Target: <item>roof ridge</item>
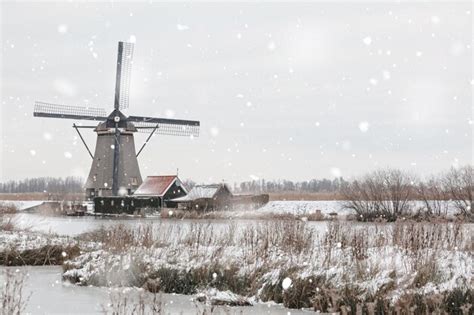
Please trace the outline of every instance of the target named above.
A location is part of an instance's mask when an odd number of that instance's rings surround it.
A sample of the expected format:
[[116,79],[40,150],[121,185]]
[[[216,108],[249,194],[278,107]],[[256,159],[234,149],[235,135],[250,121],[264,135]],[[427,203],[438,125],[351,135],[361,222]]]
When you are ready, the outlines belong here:
[[147,178],[150,177],[178,177],[178,175],[149,175],[151,176],[147,176]]

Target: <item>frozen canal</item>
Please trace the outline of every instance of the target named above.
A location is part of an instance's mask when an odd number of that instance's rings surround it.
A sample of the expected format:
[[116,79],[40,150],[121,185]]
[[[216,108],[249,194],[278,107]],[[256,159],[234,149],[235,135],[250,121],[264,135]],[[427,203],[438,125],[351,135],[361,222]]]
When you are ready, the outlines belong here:
[[[23,272],[27,274],[24,287],[24,297],[30,297],[25,312],[27,314],[104,314],[108,307],[110,300],[110,293],[118,289],[113,289],[93,287],[82,287],[62,282],[61,277],[62,269],[58,266],[50,267],[0,267],[0,283],[4,283],[4,270],[10,269],[14,271]],[[202,304],[197,304],[192,300],[193,296],[166,294],[162,294],[163,314],[203,314],[206,307]],[[259,305],[243,307],[236,307],[220,306],[215,308],[212,314],[307,314],[312,312],[306,311],[286,309],[278,305],[259,304]],[[126,293],[131,296],[137,298],[137,293],[135,289]],[[211,310],[208,306],[206,314]]]
[[[230,220],[218,219],[213,220],[195,219],[160,219],[159,217],[139,218],[122,218],[90,216],[76,217],[54,216],[46,216],[30,213],[20,213],[13,216],[14,221],[16,226],[39,232],[52,233],[62,235],[75,236],[79,234],[97,229],[103,226],[108,227],[118,224],[124,224],[130,226],[138,226],[144,224],[152,224],[157,227],[169,225],[178,225],[182,227],[186,227],[193,223],[208,224],[216,230],[223,227],[227,227],[230,224],[235,224],[240,227],[250,224],[261,222],[265,220],[234,219]],[[316,232],[322,232],[326,231],[327,221],[319,221],[317,222],[308,222],[308,225],[315,228]]]

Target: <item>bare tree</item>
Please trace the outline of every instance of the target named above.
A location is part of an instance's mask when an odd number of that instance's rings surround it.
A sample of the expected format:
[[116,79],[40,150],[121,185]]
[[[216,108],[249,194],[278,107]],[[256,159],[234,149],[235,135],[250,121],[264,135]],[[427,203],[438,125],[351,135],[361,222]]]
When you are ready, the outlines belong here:
[[358,219],[365,221],[370,221],[378,218],[382,218],[391,221],[396,220],[399,216],[407,214],[412,207],[412,202],[415,192],[414,185],[415,177],[411,174],[394,169],[384,169],[375,171],[342,187],[341,191],[346,201],[343,204],[345,208],[354,210],[358,215]]
[[452,202],[460,214],[470,218],[474,218],[474,206],[473,202],[474,196],[474,168],[470,165],[459,168],[453,168],[444,176],[443,183],[444,188],[449,195]]
[[443,178],[439,176],[432,176],[424,182],[420,182],[417,187],[417,193],[419,198],[423,204],[423,208],[421,209],[425,215],[430,216],[436,215],[437,216],[447,215],[448,210],[449,206],[447,199],[449,198],[443,186]]

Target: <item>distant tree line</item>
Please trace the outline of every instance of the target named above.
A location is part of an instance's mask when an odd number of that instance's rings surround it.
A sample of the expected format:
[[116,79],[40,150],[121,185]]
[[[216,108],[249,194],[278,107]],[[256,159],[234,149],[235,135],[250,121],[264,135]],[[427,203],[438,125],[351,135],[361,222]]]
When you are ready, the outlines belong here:
[[31,193],[35,192],[58,193],[81,193],[85,190],[83,186],[84,182],[82,178],[78,177],[55,178],[51,177],[40,177],[38,178],[30,178],[19,180],[11,180],[0,184],[0,193]]
[[306,181],[276,180],[255,180],[243,182],[239,184],[234,184],[233,191],[239,193],[269,193],[292,192],[304,192],[308,193],[325,192],[325,193],[332,192],[338,192],[344,186],[348,184],[342,177],[331,180],[329,179],[314,179]]

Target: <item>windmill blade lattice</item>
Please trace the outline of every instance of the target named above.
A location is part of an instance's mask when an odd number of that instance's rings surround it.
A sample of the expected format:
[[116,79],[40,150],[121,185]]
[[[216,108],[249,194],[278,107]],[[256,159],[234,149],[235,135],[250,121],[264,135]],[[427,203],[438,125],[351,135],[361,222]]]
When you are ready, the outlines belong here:
[[199,137],[199,132],[200,126],[190,125],[175,124],[165,123],[160,123],[138,122],[133,122],[139,133],[151,133],[155,128],[158,124],[158,126],[155,131],[155,134],[175,136],[186,136]]
[[85,107],[62,105],[36,101],[33,114],[37,117],[41,117],[62,118],[69,119],[92,120],[103,120],[107,119],[107,115],[104,109],[100,108],[89,107]]
[[121,110],[129,108],[130,80],[131,82],[131,72],[133,61],[133,55],[134,47],[133,43],[123,42],[119,42],[118,54],[117,67],[117,80],[116,87],[118,95],[118,108]]

